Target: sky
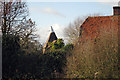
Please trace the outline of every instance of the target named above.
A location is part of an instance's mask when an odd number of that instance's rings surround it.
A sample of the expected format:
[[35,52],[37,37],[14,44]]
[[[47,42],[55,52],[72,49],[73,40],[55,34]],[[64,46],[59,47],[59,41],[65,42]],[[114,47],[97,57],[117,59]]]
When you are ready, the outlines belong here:
[[66,0],[62,1],[58,0],[57,1],[53,0],[50,1],[46,0],[44,1],[40,0],[38,1],[34,0],[34,1],[32,0],[27,3],[29,10],[30,15],[29,15],[32,20],[36,22],[36,24],[37,34],[41,36],[40,37],[39,39],[42,44],[44,44],[48,38],[49,35],[51,31],[50,28],[51,30],[50,26],[53,26],[53,28],[58,38],[63,38],[65,41],[64,33],[64,29],[70,24],[68,23],[72,23],[76,18],[84,16],[91,14],[96,14],[98,13],[104,16],[109,16],[113,14],[113,5],[117,5],[116,3],[120,0],[90,0],[92,1],[84,0],[79,1],[77,0],[68,0],[70,1]]

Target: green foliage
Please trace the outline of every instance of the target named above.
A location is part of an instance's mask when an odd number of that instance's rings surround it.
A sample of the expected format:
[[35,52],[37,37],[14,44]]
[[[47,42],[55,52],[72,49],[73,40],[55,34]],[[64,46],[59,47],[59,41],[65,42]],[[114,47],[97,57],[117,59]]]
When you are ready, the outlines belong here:
[[[51,67],[49,68],[53,69],[54,72],[55,70],[60,73],[63,73],[63,68],[65,65],[66,61],[65,52],[63,51],[54,51],[52,52],[45,53],[45,56],[47,56],[51,57],[51,59],[47,58],[50,60],[47,60],[52,62],[50,63],[48,62],[49,67],[51,64]],[[47,59],[46,57],[45,59]]]
[[[11,79],[9,78],[14,79],[18,78],[21,79],[25,79],[36,78],[40,78],[42,76],[41,73],[41,66],[43,65],[40,65],[44,62],[41,62],[41,58],[40,57],[42,56],[39,50],[30,51],[31,48],[28,48],[28,50],[24,50],[24,48],[20,45],[20,41],[19,36],[16,36],[11,34],[7,35],[9,34],[5,35],[3,35],[2,38],[2,54],[3,52],[2,57],[2,68],[3,72],[2,75],[3,79]],[[30,47],[32,47],[36,46],[34,45],[32,46]],[[29,51],[29,52],[26,51],[30,50]],[[25,54],[28,53],[30,54]],[[42,69],[44,69],[43,67]],[[29,43],[30,45],[30,42]]]
[[8,35],[3,35],[2,38],[2,64],[3,62],[2,66],[3,74],[2,72],[3,76],[4,77],[10,77],[14,75],[15,74],[15,70],[18,62],[18,55],[20,51],[19,38],[20,37],[16,36],[10,34]]
[[70,43],[66,45],[65,44],[64,49],[66,51],[71,51],[73,48],[74,47],[73,44]]
[[64,47],[64,43],[63,39],[57,39],[57,41],[53,43],[53,42],[48,44],[50,47],[51,45],[50,51],[55,51],[63,48]]
[[63,48],[64,46],[64,44],[63,39],[57,39],[57,44],[56,42],[57,46],[57,49]]
[[[21,79],[32,79],[30,78],[34,79],[47,78],[55,77],[52,75],[55,74],[57,71],[60,74],[64,74],[63,68],[65,67],[66,63],[66,59],[65,52],[62,50],[61,49],[59,50],[48,52],[44,54],[41,53],[41,50],[37,50],[35,49],[39,46],[37,46],[34,44],[28,41],[26,45],[22,46],[21,45],[21,41],[19,36],[17,36],[10,34],[11,35],[6,34],[8,35],[4,35],[2,39],[3,49],[2,48],[3,53],[2,58],[3,56],[3,79],[11,79],[9,78],[14,79],[18,78]],[[59,42],[58,40],[59,44],[62,44]],[[33,47],[37,47],[35,48]],[[29,46],[30,45],[32,46]],[[29,47],[26,47],[27,46]]]

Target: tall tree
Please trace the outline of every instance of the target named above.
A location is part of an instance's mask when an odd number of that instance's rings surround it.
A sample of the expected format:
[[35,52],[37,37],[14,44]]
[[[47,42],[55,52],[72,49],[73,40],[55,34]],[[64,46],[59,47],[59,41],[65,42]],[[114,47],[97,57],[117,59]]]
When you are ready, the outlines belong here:
[[34,22],[30,19],[28,19],[28,17],[29,13],[28,8],[26,4],[26,2],[22,2],[21,0],[4,0],[0,1],[1,6],[0,4],[0,7],[1,15],[0,19],[2,20],[2,25],[1,27],[3,35],[6,34],[4,35],[8,34],[12,34],[20,37],[20,42],[21,42],[20,44],[22,47],[28,45],[28,42],[29,44],[32,40],[32,42],[36,42],[35,38],[37,38],[37,35],[35,33],[36,29],[35,28],[35,22]]
[[0,11],[1,15],[0,19],[2,20],[2,27],[1,25],[2,33],[5,34],[10,34],[19,35],[23,37],[27,37],[31,35],[32,35],[31,37],[33,37],[33,35],[32,33],[34,32],[35,28],[35,22],[34,22],[30,19],[28,19],[28,17],[29,13],[28,8],[25,2],[23,2],[20,0],[9,0],[5,1],[7,0],[3,0],[1,1],[0,2],[1,6],[0,7]]
[[[28,8],[25,2],[24,2],[17,0],[10,0],[4,1],[6,0],[0,0],[0,15],[1,22],[0,26],[2,30],[2,66],[3,78],[15,78],[18,70],[18,65],[20,68],[21,64],[18,64],[22,61],[19,59],[23,58],[21,56],[21,54],[28,53],[33,53],[32,51],[34,50],[34,54],[35,53],[37,53],[37,49],[36,52],[35,52],[36,46],[37,48],[36,44],[38,44],[35,39],[37,37],[34,32],[36,30],[35,27],[35,22],[34,22],[30,19],[28,19],[28,15],[29,13]],[[24,68],[24,67],[25,66],[21,67]],[[24,71],[23,73],[25,73]],[[30,52],[27,52],[28,51]]]
[[4,0],[2,1],[0,1],[1,7],[2,15],[1,19],[2,17],[2,25],[3,23],[2,28],[2,32],[3,34],[7,34],[11,32],[13,32],[17,29],[16,28],[18,29],[20,24],[23,22],[24,22],[28,15],[28,11],[27,6],[25,3],[26,2],[22,2],[19,0],[14,0],[16,1],[10,0],[8,1]]

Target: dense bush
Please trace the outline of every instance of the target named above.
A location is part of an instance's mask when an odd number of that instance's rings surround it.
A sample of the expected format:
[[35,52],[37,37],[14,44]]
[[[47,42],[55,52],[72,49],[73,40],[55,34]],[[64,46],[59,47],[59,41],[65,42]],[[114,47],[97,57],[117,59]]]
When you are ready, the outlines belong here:
[[74,45],[71,43],[70,43],[66,45],[65,44],[64,49],[65,51],[69,51],[73,50]]
[[51,51],[61,50],[64,46],[64,40],[62,39],[58,39],[52,42],[50,42],[49,41],[48,46],[50,46],[50,50],[49,48],[48,52]]
[[[41,50],[35,48],[39,47],[30,42],[27,42],[27,43],[24,47],[20,45],[20,38],[21,37],[10,34],[11,35],[6,34],[8,35],[4,35],[2,39],[3,49],[2,48],[3,53],[2,58],[3,56],[3,67],[2,65],[3,69],[3,79],[17,79],[15,78],[24,79],[35,79],[46,78],[61,77],[61,74],[64,74],[64,69],[62,68],[66,66],[66,54],[63,48],[64,47],[64,43],[59,40],[58,39],[59,48],[53,51],[47,52],[44,54],[42,54]],[[56,73],[60,74],[58,75],[60,76],[56,76]],[[29,45],[33,45],[32,46],[28,46],[28,43]],[[27,45],[28,47],[26,48]]]
[[80,43],[78,46],[77,45],[73,51],[72,55],[67,58],[67,67],[66,72],[67,76],[65,77],[70,78],[118,78],[120,77],[119,74],[118,66],[119,68],[118,61],[119,63],[118,58],[118,38],[117,33],[113,33],[112,30],[109,32],[106,31],[101,29],[101,31],[100,36],[95,39],[95,41],[90,39],[83,43],[84,42],[80,42]]
[[[25,78],[23,77],[27,78],[25,76],[29,74],[30,76],[30,73],[33,77],[36,73],[38,73],[39,70],[35,68],[40,66],[38,65],[37,64],[37,63],[39,59],[39,56],[43,53],[39,53],[42,51],[38,50],[37,50],[33,47],[35,47],[35,44],[31,46],[34,50],[34,51],[32,50],[30,51],[31,48],[26,48],[26,51],[24,47],[23,49],[23,46],[20,45],[20,37],[12,34],[6,34],[5,36],[5,33],[2,37],[2,75],[3,79],[16,78]],[[29,44],[31,44],[30,41]]]

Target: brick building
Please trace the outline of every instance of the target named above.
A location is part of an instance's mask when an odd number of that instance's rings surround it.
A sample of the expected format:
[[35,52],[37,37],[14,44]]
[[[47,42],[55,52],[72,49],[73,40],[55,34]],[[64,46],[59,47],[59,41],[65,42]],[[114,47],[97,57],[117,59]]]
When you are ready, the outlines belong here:
[[113,15],[111,16],[103,16],[89,17],[86,19],[80,27],[80,32],[79,37],[80,35],[80,41],[84,41],[83,42],[87,40],[91,40],[90,39],[94,41],[95,41],[96,38],[100,36],[100,32],[102,32],[102,30],[106,31],[106,33],[111,31],[111,35],[110,33],[111,37],[113,33],[114,34],[118,36],[118,41],[120,41],[119,34],[120,36],[120,31],[119,33],[120,27],[120,6],[116,6],[114,7],[113,8]]

